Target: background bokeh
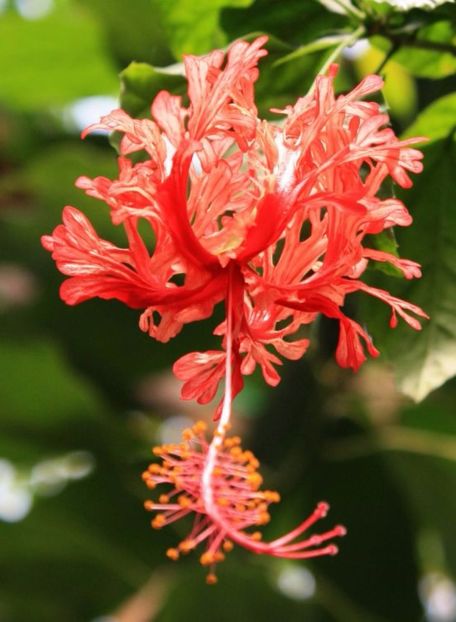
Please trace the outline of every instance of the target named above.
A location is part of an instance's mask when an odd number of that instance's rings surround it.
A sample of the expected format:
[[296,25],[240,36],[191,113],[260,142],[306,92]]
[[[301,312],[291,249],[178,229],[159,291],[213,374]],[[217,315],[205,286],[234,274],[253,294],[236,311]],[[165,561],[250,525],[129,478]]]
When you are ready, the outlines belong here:
[[[0,524],[0,622],[180,622],[184,620],[324,622],[456,622],[456,384],[450,380],[456,370],[456,217],[455,164],[456,92],[455,4],[445,3],[433,11],[400,12],[373,0],[172,0],[0,0]],[[104,237],[122,242],[103,207],[72,186],[77,176],[115,175],[115,139],[97,134],[81,142],[80,129],[120,103],[133,114],[145,114],[151,98],[161,88],[184,92],[180,63],[182,53],[203,53],[239,37],[258,32],[270,33],[269,56],[263,63],[257,90],[261,113],[294,101],[305,92],[329,55],[340,51],[339,91],[350,88],[366,73],[379,69],[386,76],[385,100],[398,133],[427,135],[425,170],[412,190],[400,193],[416,219],[412,228],[396,232],[401,254],[424,264],[424,279],[413,284],[373,269],[368,279],[422,306],[432,317],[419,335],[404,326],[392,331],[381,303],[352,298],[350,312],[366,324],[383,355],[356,374],[338,368],[332,360],[338,328],[326,319],[313,328],[313,347],[303,361],[284,365],[282,383],[273,391],[254,375],[236,403],[237,428],[261,460],[267,486],[281,491],[283,501],[274,509],[270,537],[292,527],[323,498],[333,506],[327,524],[344,523],[349,530],[338,557],[305,563],[266,559],[235,550],[219,569],[219,585],[207,587],[196,554],[174,564],[163,553],[183,536],[179,525],[159,532],[151,530],[142,505],[148,494],[140,478],[154,443],[178,438],[180,430],[193,420],[212,418],[212,409],[179,402],[179,385],[170,372],[173,361],[183,353],[212,346],[214,320],[189,326],[171,344],[157,344],[137,328],[138,314],[116,302],[91,301],[74,308],[66,307],[57,296],[61,276],[38,240],[58,223],[63,205],[70,204],[85,210]],[[394,237],[382,237],[379,247],[397,248]],[[362,40],[342,52],[345,44]]]

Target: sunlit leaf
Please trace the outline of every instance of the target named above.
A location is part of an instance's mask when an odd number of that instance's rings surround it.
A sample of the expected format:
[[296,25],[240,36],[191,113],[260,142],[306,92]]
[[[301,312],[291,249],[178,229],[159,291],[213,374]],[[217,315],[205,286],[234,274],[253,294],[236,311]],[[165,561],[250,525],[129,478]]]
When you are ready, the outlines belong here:
[[424,172],[416,178],[414,187],[400,195],[412,209],[414,220],[413,231],[397,231],[402,255],[422,261],[423,269],[423,279],[409,281],[397,281],[390,283],[393,293],[422,307],[430,316],[430,321],[424,321],[422,331],[418,334],[403,323],[393,330],[388,328],[386,317],[380,318],[378,304],[368,303],[372,319],[368,322],[374,339],[381,349],[385,346],[394,369],[399,387],[403,392],[418,401],[456,374],[456,327],[454,319],[456,312],[456,214],[454,208],[456,196],[453,180],[456,161],[456,143],[451,136],[435,142],[425,148]]
[[456,128],[456,93],[451,93],[435,101],[424,110],[407,130],[404,135],[405,138],[416,136],[423,136],[432,141],[444,138]]
[[372,38],[373,43],[382,49],[390,49],[392,45],[397,45],[397,50],[394,54],[394,61],[400,64],[413,75],[418,77],[435,79],[442,78],[452,75],[456,70],[456,36],[453,22],[447,19],[437,21],[426,24],[414,31],[413,36],[408,36],[407,32],[395,34],[393,40],[389,42],[382,38],[376,37]]
[[197,3],[190,0],[174,0],[170,2],[166,0],[156,0],[168,35],[169,43],[176,59],[180,59],[181,55],[185,53],[199,54],[207,52],[216,47],[221,47],[227,44],[228,40],[220,26],[219,21],[220,12],[225,7],[248,7],[253,0],[203,0]]
[[330,36],[347,27],[347,17],[334,13],[330,13],[315,1],[289,0],[282,2],[275,0],[256,0],[246,8],[225,8],[221,15],[221,22],[223,29],[228,36],[230,40],[244,36],[252,32],[263,32],[278,38],[293,48],[298,48],[303,45],[310,44],[321,37]]
[[167,65],[173,62],[173,58],[166,33],[164,27],[164,23],[160,13],[159,0],[135,0],[131,2],[125,2],[125,0],[77,0],[77,2],[92,12],[98,19],[100,29],[104,35],[104,39],[111,53],[119,66],[123,68],[132,61],[148,62],[157,65]]
[[12,11],[1,16],[1,30],[0,63],[3,68],[0,89],[0,99],[12,105],[30,108],[41,106],[54,106],[65,103],[74,99],[92,95],[116,92],[118,83],[115,70],[101,43],[97,24],[88,13],[70,3],[59,3],[56,9],[43,18],[35,20],[25,20]]

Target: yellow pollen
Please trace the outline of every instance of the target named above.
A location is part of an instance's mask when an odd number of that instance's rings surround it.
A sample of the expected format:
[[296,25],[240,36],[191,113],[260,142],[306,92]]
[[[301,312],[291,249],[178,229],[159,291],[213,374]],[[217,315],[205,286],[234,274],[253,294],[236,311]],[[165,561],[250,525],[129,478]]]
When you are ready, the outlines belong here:
[[144,503],[144,507],[146,511],[152,511],[154,508],[154,502],[150,500],[146,500]]
[[234,545],[231,541],[227,540],[225,540],[223,544],[223,549],[225,552],[229,552],[233,550],[234,546]]
[[268,523],[270,521],[270,517],[269,513],[265,512],[261,512],[263,513],[260,513],[257,521],[257,524],[263,525]]
[[175,561],[179,558],[179,551],[175,548],[169,548],[166,553],[167,557],[172,560]]
[[178,502],[181,507],[186,508],[190,507],[192,504],[192,500],[188,497],[184,495],[180,495],[178,498]]
[[194,432],[192,429],[188,428],[186,429],[184,429],[182,433],[182,439],[185,441],[191,440],[194,436]]
[[162,514],[157,514],[151,522],[151,526],[155,529],[159,529],[164,526],[166,522],[166,517]]
[[207,425],[204,421],[198,420],[193,426],[193,431],[198,434],[200,433],[204,433],[207,429]]
[[215,561],[215,556],[211,553],[207,551],[201,555],[200,558],[200,562],[203,566],[213,564]]
[[262,539],[262,533],[258,531],[251,534],[251,538],[255,541],[261,541]]
[[261,485],[263,480],[260,474],[256,472],[253,472],[247,476],[247,482],[251,485],[253,489],[258,489],[260,485]]
[[276,503],[280,501],[280,494],[274,491],[264,491],[263,496],[263,498],[267,501],[272,503]]
[[183,553],[187,553],[194,549],[196,545],[194,540],[183,540],[178,546],[180,551]]
[[159,503],[164,504],[170,503],[169,502],[169,496],[165,494],[161,494],[159,497]]
[[213,573],[209,573],[206,577],[206,582],[208,585],[212,585],[216,584],[218,580],[216,575]]

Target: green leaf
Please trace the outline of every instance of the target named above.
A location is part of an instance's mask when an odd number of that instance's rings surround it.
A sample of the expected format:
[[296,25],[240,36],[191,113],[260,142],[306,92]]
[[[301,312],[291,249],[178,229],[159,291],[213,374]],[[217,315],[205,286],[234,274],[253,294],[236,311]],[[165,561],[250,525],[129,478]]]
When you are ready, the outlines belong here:
[[385,286],[395,295],[421,306],[430,316],[429,321],[424,321],[422,331],[418,334],[403,322],[394,330],[387,328],[386,318],[379,315],[378,304],[371,301],[367,303],[366,313],[381,326],[368,322],[373,336],[382,351],[385,347],[393,366],[399,388],[406,394],[417,401],[424,399],[430,392],[456,374],[456,270],[456,189],[453,182],[456,159],[456,143],[451,136],[435,142],[425,148],[424,172],[416,178],[414,187],[398,195],[411,207],[414,223],[409,229],[397,232],[402,256],[422,261],[423,277],[419,280],[390,282]]
[[219,23],[220,12],[225,7],[247,7],[252,4],[252,0],[202,0],[196,4],[193,0],[156,0],[166,28],[170,46],[175,56],[179,61],[183,53],[199,54],[207,52],[216,47],[223,47],[229,42]]
[[[389,253],[397,257],[399,257],[397,240],[393,229],[388,229],[376,235],[369,236],[369,245],[380,251]],[[403,275],[401,271],[393,265],[386,262],[372,262],[372,267],[391,276],[403,278]]]
[[2,424],[26,425],[29,430],[43,426],[59,426],[73,419],[87,420],[98,414],[102,409],[102,403],[91,387],[80,378],[76,377],[64,362],[61,352],[50,342],[42,341],[27,342],[23,344],[9,343],[3,340],[0,349],[0,368],[9,370],[7,375],[0,375],[0,392],[2,407]]
[[289,0],[282,2],[275,0],[256,0],[248,7],[243,9],[225,8],[221,15],[221,25],[230,40],[241,37],[245,37],[248,33],[255,32],[267,33],[283,41],[287,46],[298,47],[312,43],[317,39],[327,35],[331,36],[336,32],[348,26],[346,17],[333,13],[329,13],[315,1]]
[[3,68],[0,90],[0,99],[12,106],[30,108],[61,105],[75,99],[96,94],[112,93],[117,90],[117,79],[115,71],[103,49],[96,22],[84,11],[70,3],[58,3],[56,8],[46,17],[36,20],[25,20],[11,10],[1,17],[1,29],[0,64]]
[[141,116],[149,112],[151,103],[156,94],[162,89],[174,92],[183,92],[185,89],[186,81],[183,73],[183,65],[179,64],[166,68],[157,68],[145,63],[132,62],[120,75],[121,81],[121,107],[133,116]]
[[456,128],[456,93],[451,93],[435,101],[429,106],[418,116],[416,120],[405,132],[404,138],[416,136],[424,136],[432,141],[444,138]]
[[160,13],[159,0],[135,0],[131,2],[125,2],[125,0],[76,0],[96,16],[110,51],[119,66],[123,68],[133,60],[150,63],[156,65],[166,65],[173,62],[173,56],[170,49],[162,17]]
[[[443,19],[418,28],[411,38],[406,32],[395,35],[399,50],[393,55],[394,60],[402,65],[413,75],[418,77],[436,79],[453,75],[456,70],[456,56],[453,48],[453,53],[446,50],[447,46],[455,48],[456,44],[456,36],[454,26],[450,20]],[[382,50],[390,46],[384,38],[372,37],[371,42]]]

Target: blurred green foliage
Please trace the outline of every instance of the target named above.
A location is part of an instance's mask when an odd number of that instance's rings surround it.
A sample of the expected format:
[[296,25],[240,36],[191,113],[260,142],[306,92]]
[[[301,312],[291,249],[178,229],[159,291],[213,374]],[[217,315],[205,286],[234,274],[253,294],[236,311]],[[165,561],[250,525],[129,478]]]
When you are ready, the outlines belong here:
[[[400,12],[371,0],[221,0],[196,3],[185,0],[67,0],[0,3],[0,360],[0,622],[84,622],[99,619],[126,622],[205,620],[341,622],[453,622],[456,613],[434,613],[444,584],[456,599],[456,489],[455,363],[456,359],[455,305],[456,233],[454,184],[456,105],[452,75],[456,69],[454,7],[447,3],[432,11]],[[212,324],[191,325],[171,344],[159,345],[137,329],[137,313],[118,304],[95,301],[67,309],[57,296],[61,278],[38,240],[59,222],[62,206],[70,203],[85,210],[101,235],[122,244],[122,236],[111,227],[105,208],[73,187],[77,175],[113,175],[116,156],[105,137],[94,136],[81,144],[75,104],[90,96],[119,96],[124,107],[137,116],[147,114],[151,99],[162,88],[185,94],[180,53],[201,53],[259,31],[270,34],[269,51],[257,89],[260,112],[290,103],[309,88],[316,72],[332,57],[340,62],[339,90],[349,88],[378,62],[388,81],[386,94],[394,126],[406,136],[419,134],[431,138],[425,150],[425,170],[411,190],[399,193],[416,219],[412,228],[396,232],[399,253],[423,263],[424,279],[412,283],[372,270],[371,280],[424,307],[432,317],[419,335],[401,326],[392,332],[380,302],[353,301],[351,311],[365,322],[383,353],[379,362],[369,362],[357,376],[337,368],[332,360],[336,333],[332,322],[322,319],[313,338],[317,344],[304,361],[286,366],[281,385],[273,392],[254,376],[238,404],[240,424],[264,464],[266,484],[279,487],[284,497],[268,530],[272,536],[297,523],[322,497],[332,503],[332,519],[349,527],[338,557],[294,564],[233,552],[220,570],[220,585],[208,588],[194,555],[172,566],[163,553],[179,539],[179,526],[158,533],[151,531],[141,503],[148,497],[139,476],[149,460],[149,451],[169,416],[211,417],[210,411],[178,403],[178,388],[168,372],[172,363],[181,353],[210,346]],[[374,45],[356,57],[339,55],[356,32]],[[401,390],[421,404],[417,405],[393,388],[393,368]],[[377,241],[380,248],[397,248],[394,237]]]

